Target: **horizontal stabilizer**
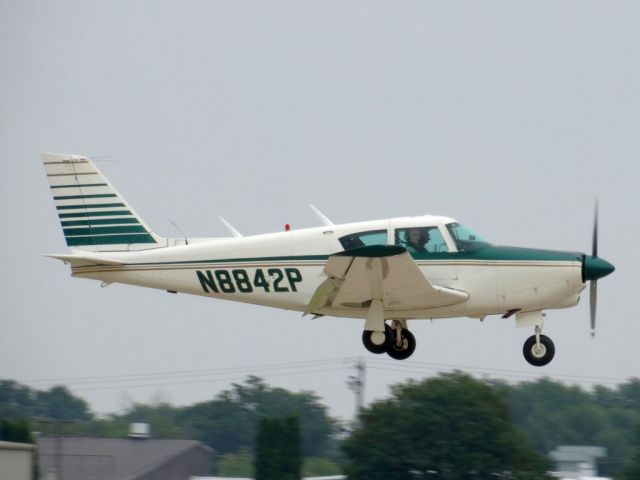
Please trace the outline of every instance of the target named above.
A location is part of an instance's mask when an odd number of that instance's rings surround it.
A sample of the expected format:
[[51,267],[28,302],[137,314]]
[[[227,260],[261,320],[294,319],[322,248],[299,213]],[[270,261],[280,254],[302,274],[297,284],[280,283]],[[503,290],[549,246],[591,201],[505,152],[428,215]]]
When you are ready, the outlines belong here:
[[61,254],[50,254],[45,256],[63,261],[65,263],[69,263],[73,267],[95,265],[116,266],[126,264],[122,261],[109,259],[87,255]]

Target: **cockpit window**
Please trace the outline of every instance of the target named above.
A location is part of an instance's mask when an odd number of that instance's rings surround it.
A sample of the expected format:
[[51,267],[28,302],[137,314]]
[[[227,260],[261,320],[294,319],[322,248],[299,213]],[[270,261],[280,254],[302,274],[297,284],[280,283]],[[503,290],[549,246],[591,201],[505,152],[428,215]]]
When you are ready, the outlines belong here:
[[454,222],[446,225],[446,226],[452,237],[456,245],[457,249],[461,252],[477,250],[490,244],[486,239],[469,228],[456,222]]
[[376,230],[372,231],[360,232],[343,236],[339,240],[345,250],[348,250],[359,247],[373,245],[387,245],[387,230]]
[[395,244],[402,246],[410,253],[424,252],[435,253],[447,252],[448,248],[444,239],[438,227],[413,227],[401,229],[396,229],[395,234]]

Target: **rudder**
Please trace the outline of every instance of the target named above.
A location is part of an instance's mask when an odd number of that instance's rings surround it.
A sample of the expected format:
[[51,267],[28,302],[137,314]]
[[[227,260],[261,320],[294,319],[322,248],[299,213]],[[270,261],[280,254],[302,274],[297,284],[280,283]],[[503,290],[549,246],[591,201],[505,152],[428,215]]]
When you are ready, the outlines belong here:
[[67,245],[74,249],[94,251],[119,251],[138,250],[161,247],[163,239],[152,232],[89,158],[77,155],[42,153],[42,159]]

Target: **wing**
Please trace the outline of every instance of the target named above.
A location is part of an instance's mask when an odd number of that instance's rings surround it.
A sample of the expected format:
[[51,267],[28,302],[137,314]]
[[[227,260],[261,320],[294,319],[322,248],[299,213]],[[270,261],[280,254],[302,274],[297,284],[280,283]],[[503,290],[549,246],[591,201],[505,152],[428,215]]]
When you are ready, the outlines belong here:
[[368,308],[373,299],[381,299],[385,310],[410,310],[436,308],[465,302],[470,296],[465,292],[431,284],[418,267],[412,258],[402,246],[365,246],[338,253],[330,256],[324,270],[328,278],[318,287],[304,313],[311,313],[323,308]]

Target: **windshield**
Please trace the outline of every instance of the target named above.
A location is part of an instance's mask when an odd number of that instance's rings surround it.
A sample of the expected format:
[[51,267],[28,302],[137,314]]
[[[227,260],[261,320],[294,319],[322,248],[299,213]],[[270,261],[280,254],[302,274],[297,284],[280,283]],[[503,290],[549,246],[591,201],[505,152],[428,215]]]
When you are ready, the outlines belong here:
[[486,239],[469,228],[456,222],[454,222],[446,225],[446,226],[452,237],[456,245],[457,249],[461,252],[477,250],[490,244]]

